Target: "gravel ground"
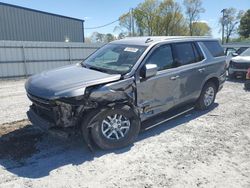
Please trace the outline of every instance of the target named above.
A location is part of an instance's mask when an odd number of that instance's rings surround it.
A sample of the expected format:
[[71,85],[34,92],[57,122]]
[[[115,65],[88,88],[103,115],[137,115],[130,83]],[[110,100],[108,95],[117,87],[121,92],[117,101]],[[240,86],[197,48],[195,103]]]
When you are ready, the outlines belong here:
[[99,187],[228,187],[241,187],[250,188],[250,92],[244,91],[242,83],[228,81],[221,92],[217,95],[216,103],[210,111],[204,112],[192,111],[184,115],[140,134],[134,145],[123,149],[106,152],[98,150],[93,153],[86,148],[81,138],[64,139],[46,135],[38,131],[25,120],[25,112],[29,104],[23,90],[23,81],[8,82],[0,85],[1,95],[0,100],[0,121],[5,124],[0,126],[0,187]]
[[27,111],[30,104],[30,103],[25,93],[24,84],[24,80],[22,79],[20,80],[13,80],[1,81],[0,79],[0,124],[26,119],[26,111]]

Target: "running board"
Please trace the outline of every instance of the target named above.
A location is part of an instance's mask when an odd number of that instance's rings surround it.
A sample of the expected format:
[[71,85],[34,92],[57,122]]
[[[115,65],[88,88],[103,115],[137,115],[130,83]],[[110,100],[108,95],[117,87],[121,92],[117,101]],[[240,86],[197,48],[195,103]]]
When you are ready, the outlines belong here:
[[184,107],[179,109],[171,110],[167,112],[155,116],[150,118],[150,119],[143,122],[142,123],[141,131],[145,131],[157,126],[171,120],[187,113],[193,110],[195,108],[192,106],[187,106],[189,107]]

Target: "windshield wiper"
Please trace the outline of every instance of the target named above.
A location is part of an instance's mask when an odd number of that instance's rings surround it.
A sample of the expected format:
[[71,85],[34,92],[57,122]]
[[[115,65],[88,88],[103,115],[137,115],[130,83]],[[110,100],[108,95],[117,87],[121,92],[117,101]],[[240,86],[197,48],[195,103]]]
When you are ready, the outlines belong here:
[[81,66],[85,68],[89,68],[83,63],[81,63]]
[[87,68],[98,71],[106,73],[110,73],[109,72],[108,70],[97,67],[92,66],[88,66]]

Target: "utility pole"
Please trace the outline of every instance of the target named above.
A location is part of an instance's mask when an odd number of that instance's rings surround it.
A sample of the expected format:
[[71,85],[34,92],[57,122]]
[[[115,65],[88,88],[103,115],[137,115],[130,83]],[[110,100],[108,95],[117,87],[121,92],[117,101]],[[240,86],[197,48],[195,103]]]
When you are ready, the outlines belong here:
[[224,33],[225,19],[225,13],[226,9],[224,9],[220,12],[223,14],[222,19],[222,44],[224,44]]
[[135,9],[131,8],[130,11],[130,36],[134,36],[134,23],[133,10]]
[[132,13],[131,11],[132,15],[132,35],[133,37],[135,33],[134,28],[134,9],[132,7]]

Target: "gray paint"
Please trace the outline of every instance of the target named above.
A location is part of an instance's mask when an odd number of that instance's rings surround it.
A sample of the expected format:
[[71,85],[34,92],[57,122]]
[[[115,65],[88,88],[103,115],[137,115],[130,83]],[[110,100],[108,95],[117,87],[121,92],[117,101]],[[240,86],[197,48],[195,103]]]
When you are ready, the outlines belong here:
[[[199,62],[165,70],[159,71],[156,76],[153,77],[146,80],[141,80],[139,76],[140,69],[142,68],[147,59],[148,53],[144,54],[142,62],[138,62],[138,69],[136,69],[137,75],[136,85],[137,89],[137,105],[143,113],[141,115],[141,120],[143,121],[157,114],[168,110],[178,105],[189,102],[193,102],[197,100],[200,95],[202,88],[207,80],[214,78],[218,79],[219,83],[219,87],[221,87],[226,78],[225,69],[225,56],[219,57],[214,58],[203,44],[201,39],[193,39],[185,38],[184,40],[162,41],[162,40],[157,42],[157,47],[155,43],[150,45],[150,48],[157,49],[160,45],[167,44],[177,42],[200,41],[199,44],[201,50],[204,55],[205,59]],[[171,79],[175,77],[178,79]],[[213,38],[208,40],[214,40]]]
[[53,41],[64,42],[67,36],[71,42],[84,42],[83,20],[57,15],[25,8],[4,3],[0,3],[0,40],[30,41]]
[[[26,84],[26,89],[29,94],[37,96],[43,99],[57,99],[48,102],[57,103],[57,107],[53,106],[52,114],[61,114],[56,119],[56,125],[63,127],[81,125],[82,131],[86,142],[91,146],[89,137],[88,124],[82,124],[82,119],[88,110],[118,107],[126,105],[137,115],[135,118],[140,118],[140,121],[145,121],[151,117],[184,103],[197,100],[204,85],[211,78],[218,81],[218,90],[221,89],[226,77],[225,71],[226,69],[225,57],[213,58],[202,42],[198,42],[202,52],[206,58],[200,62],[160,71],[155,75],[149,78],[141,78],[140,73],[149,54],[147,53],[151,50],[157,49],[162,44],[170,43],[170,41],[159,40],[151,44],[138,61],[135,68],[123,78],[118,75],[110,75],[96,71],[90,70],[80,67],[67,67],[57,70],[52,71],[32,77]],[[95,117],[96,111],[92,111],[94,116],[90,122],[97,123]],[[67,118],[67,125],[58,123]],[[122,40],[121,44],[125,43],[130,44],[129,40]],[[30,108],[38,109],[40,105],[35,105]],[[59,99],[55,94],[62,91]],[[181,40],[177,41],[192,41],[195,39]],[[31,118],[31,122],[35,122],[36,117]],[[76,115],[68,117],[67,114],[76,114]],[[72,106],[77,109],[72,111]],[[131,46],[135,42],[131,41]],[[66,101],[64,97],[69,97]],[[64,90],[71,91],[68,93]]]
[[[160,71],[158,71],[156,75],[146,79],[141,79],[140,75],[140,71],[149,56],[152,52],[148,53],[151,49],[155,51],[159,46],[173,42],[180,42],[210,40],[212,39],[203,38],[197,39],[185,37],[177,38],[168,38],[161,41],[161,37],[157,37],[157,40],[150,45],[136,64],[139,68],[134,69],[135,73],[132,74],[133,70],[125,76],[132,75],[129,79],[125,77],[123,81],[111,83],[111,85],[107,85],[101,86],[91,91],[90,98],[101,103],[105,101],[113,102],[123,100],[132,101],[141,113],[142,121],[152,116],[167,110],[184,102],[197,100],[204,84],[209,78],[217,78],[221,85],[224,80],[220,78],[225,72],[225,57],[220,57],[214,58],[203,44],[202,42],[198,42],[205,59],[200,62]],[[25,89],[33,95],[48,99],[57,98],[56,94],[61,90],[60,97],[70,97],[83,94],[84,92],[78,92],[78,89],[86,90],[86,87],[100,84],[101,77],[100,79],[97,74],[87,74],[87,77],[80,75],[84,72],[89,72],[81,67],[81,72],[78,68],[68,67],[49,72],[33,77],[34,83],[29,85],[29,80]],[[129,39],[121,40],[121,44],[128,44],[141,41],[141,37],[139,40],[135,39],[133,40]],[[70,94],[66,94],[65,89],[71,86],[73,88],[70,92]],[[105,79],[108,78],[107,73],[103,78],[103,83],[106,83]],[[89,75],[92,84],[87,84]],[[108,82],[119,80],[112,77],[112,79]],[[74,93],[75,85],[79,85]],[[129,88],[129,92],[124,91]],[[48,92],[53,89],[52,93]],[[65,77],[62,75],[70,75]],[[37,84],[39,88],[35,88]],[[29,87],[33,87],[33,89],[29,89]],[[119,41],[114,42],[119,44]],[[133,100],[130,100],[132,95]],[[134,84],[131,83],[133,80]]]
[[30,94],[42,98],[52,100],[63,97],[65,98],[79,96],[84,95],[86,87],[92,86],[104,83],[115,81],[120,79],[120,75],[112,75],[93,70],[88,69],[84,68],[80,63],[76,65],[71,65],[48,71],[33,76],[28,79],[25,85],[26,91]]

